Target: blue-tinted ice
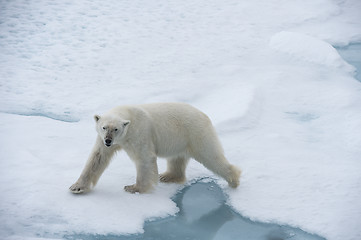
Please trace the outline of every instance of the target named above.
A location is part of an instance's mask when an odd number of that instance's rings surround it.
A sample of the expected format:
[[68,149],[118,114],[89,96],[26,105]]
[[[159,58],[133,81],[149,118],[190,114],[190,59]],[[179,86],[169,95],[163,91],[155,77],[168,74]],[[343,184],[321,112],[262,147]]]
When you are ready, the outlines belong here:
[[87,239],[91,240],[95,239],[120,240],[138,240],[142,239],[151,240],[225,240],[281,240],[285,239],[296,240],[324,240],[324,238],[307,233],[299,229],[287,226],[282,226],[275,224],[255,222],[243,217],[232,210],[226,203],[226,198],[219,186],[213,182],[206,182],[200,181],[186,187],[173,198],[180,210],[175,216],[145,222],[143,234],[123,236],[108,235],[104,236],[100,235],[78,235],[66,236],[67,239]]
[[342,47],[336,48],[341,56],[350,64],[357,68],[356,76],[355,76],[357,80],[361,81],[361,43],[354,43],[356,44],[351,44],[344,47]]

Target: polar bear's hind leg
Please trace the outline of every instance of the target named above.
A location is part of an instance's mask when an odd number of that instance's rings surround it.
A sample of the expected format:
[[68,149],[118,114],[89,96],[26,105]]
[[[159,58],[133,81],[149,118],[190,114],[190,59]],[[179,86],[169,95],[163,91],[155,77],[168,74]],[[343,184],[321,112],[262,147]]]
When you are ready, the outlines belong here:
[[237,167],[229,163],[227,159],[225,158],[223,150],[218,139],[214,133],[213,137],[205,138],[198,144],[197,148],[193,148],[193,153],[194,159],[203,164],[206,168],[210,170],[214,173],[223,178],[227,181],[230,187],[234,188],[238,187],[239,183],[239,179],[241,174],[241,170]]
[[237,188],[239,184],[239,179],[241,174],[241,170],[237,167],[231,164],[226,160],[224,156],[216,156],[209,158],[207,160],[199,159],[195,159],[197,160],[205,166],[205,167],[213,172],[227,181],[229,186],[233,188]]
[[161,182],[165,182],[184,183],[186,179],[186,177],[185,172],[187,164],[189,160],[190,159],[183,157],[185,156],[178,156],[180,157],[175,157],[167,159],[167,171],[162,174],[160,174],[159,178]]

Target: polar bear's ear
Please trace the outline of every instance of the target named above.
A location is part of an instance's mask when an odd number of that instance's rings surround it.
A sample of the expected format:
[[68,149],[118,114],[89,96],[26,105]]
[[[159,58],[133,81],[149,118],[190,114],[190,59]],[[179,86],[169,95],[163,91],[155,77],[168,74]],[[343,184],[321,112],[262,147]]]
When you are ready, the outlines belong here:
[[128,126],[131,122],[130,120],[125,120],[124,122],[123,120],[123,125],[124,127]]
[[100,119],[100,116],[99,115],[95,115],[94,118],[97,123]]

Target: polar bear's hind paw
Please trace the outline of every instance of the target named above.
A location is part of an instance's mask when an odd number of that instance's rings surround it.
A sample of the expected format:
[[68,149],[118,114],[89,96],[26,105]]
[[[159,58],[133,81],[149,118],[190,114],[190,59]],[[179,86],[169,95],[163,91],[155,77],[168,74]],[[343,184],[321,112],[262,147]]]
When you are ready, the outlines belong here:
[[164,173],[159,175],[159,179],[161,182],[168,183],[184,183],[186,179],[185,176],[181,176],[180,174],[180,176],[171,174],[172,173]]

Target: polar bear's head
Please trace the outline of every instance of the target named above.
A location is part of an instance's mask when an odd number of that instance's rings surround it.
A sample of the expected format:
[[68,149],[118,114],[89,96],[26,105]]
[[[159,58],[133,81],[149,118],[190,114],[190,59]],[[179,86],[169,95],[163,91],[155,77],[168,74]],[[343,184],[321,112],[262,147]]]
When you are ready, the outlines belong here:
[[104,116],[95,115],[94,118],[96,122],[96,129],[103,142],[105,146],[110,147],[113,145],[121,144],[121,143],[124,138],[126,134],[130,124],[130,120],[125,120],[118,118],[114,117]]

